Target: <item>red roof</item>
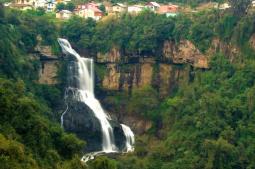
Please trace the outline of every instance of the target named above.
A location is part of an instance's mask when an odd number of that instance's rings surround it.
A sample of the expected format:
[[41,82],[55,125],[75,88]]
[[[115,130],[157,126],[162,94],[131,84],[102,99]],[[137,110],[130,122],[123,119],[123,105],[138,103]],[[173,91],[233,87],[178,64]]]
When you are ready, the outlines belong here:
[[167,13],[176,13],[178,10],[178,6],[176,5],[163,5],[159,7],[158,12],[158,13],[162,14]]
[[83,10],[84,9],[88,9],[92,10],[96,13],[102,13],[103,15],[103,12],[99,9],[97,4],[93,3],[86,3],[88,4],[79,5],[77,6],[76,11]]
[[160,7],[160,5],[156,2],[149,2],[145,5],[147,6],[151,6]]

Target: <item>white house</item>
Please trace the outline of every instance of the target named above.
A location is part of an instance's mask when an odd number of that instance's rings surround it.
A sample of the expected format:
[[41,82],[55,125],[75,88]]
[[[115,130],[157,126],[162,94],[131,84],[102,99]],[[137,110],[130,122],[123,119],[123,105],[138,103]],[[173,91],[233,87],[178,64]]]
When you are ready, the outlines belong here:
[[62,10],[57,12],[56,13],[56,18],[66,20],[64,19],[68,19],[73,15],[71,11],[67,10]]
[[145,6],[146,8],[151,10],[155,12],[160,6],[157,2],[148,2]]
[[45,4],[46,11],[49,12],[53,12],[56,8],[56,4],[57,4],[55,0],[47,0]]
[[221,10],[225,10],[231,7],[229,4],[230,3],[224,3],[220,5],[219,8]]
[[252,3],[252,7],[255,7],[255,0],[253,0]]
[[127,11],[129,12],[127,13],[137,14],[141,12],[142,10],[143,12],[144,6],[140,5],[131,5],[133,6],[128,6]]
[[34,7],[35,8],[45,8],[46,6],[47,1],[45,0],[35,0]]
[[121,13],[126,11],[127,10],[127,6],[121,3],[117,3],[112,6],[112,11],[115,13]]
[[80,5],[79,4],[75,10],[75,14],[81,17],[86,18],[91,18],[97,21],[102,18],[103,14],[103,12],[99,9],[97,4],[93,3],[87,3],[89,4]]

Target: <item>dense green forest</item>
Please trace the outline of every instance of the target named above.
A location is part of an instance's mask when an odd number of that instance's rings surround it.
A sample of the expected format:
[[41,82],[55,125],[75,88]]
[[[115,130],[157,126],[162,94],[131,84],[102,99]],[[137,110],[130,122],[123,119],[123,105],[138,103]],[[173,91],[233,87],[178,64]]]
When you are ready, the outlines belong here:
[[[46,14],[42,11],[29,11],[23,12],[4,8],[0,5],[0,128],[0,169],[57,168],[76,169],[80,168],[103,169],[177,169],[181,168],[190,169],[204,168],[209,169],[250,169],[255,168],[255,58],[254,50],[248,41],[255,32],[255,14],[246,11],[246,7],[240,9],[237,2],[230,11],[222,11],[214,10],[169,18],[146,11],[137,16],[125,14],[119,17],[112,17],[97,23],[90,19],[86,20],[77,17],[61,22],[54,19],[50,14]],[[217,53],[210,59],[210,69],[206,70],[194,69],[194,78],[187,84],[180,85],[172,95],[165,98],[160,98],[155,87],[151,86],[141,89],[133,90],[131,94],[123,93],[117,93],[107,99],[111,102],[112,108],[117,112],[119,103],[127,113],[139,114],[144,118],[152,121],[153,125],[150,131],[144,135],[136,137],[135,153],[116,156],[112,158],[104,156],[99,157],[85,165],[80,163],[81,149],[86,143],[80,140],[73,134],[65,133],[59,123],[59,110],[63,103],[63,83],[53,86],[37,84],[39,62],[30,55],[38,42],[38,34],[43,38],[43,44],[51,46],[57,55],[60,51],[55,40],[58,36],[67,38],[80,53],[94,57],[99,52],[106,53],[113,47],[119,48],[122,56],[135,57],[153,56],[160,61],[164,41],[169,40],[177,43],[182,39],[187,39],[194,43],[201,52],[206,53],[210,46],[213,38],[218,38],[223,42],[237,46],[241,51],[239,55],[230,60],[228,54]],[[65,76],[59,71],[59,82]]]

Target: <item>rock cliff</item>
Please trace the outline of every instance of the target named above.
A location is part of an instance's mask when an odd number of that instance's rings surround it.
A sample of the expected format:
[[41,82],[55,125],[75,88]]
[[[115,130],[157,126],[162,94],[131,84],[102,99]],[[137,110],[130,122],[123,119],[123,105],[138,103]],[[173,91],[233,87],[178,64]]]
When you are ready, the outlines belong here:
[[204,55],[196,48],[194,44],[187,40],[181,40],[177,45],[175,42],[167,41],[164,43],[163,54],[163,60],[170,61],[175,64],[190,64],[195,67],[198,68],[208,68],[208,58]]
[[[124,91],[128,93],[131,93],[133,89],[140,88],[147,86],[153,86],[158,92],[161,98],[163,98],[171,94],[179,85],[187,83],[190,81],[190,76],[192,68],[201,68],[205,69],[209,68],[209,55],[202,54],[189,40],[181,40],[178,44],[167,40],[164,44],[161,57],[135,57],[123,55],[117,47],[113,47],[109,52],[104,54],[98,53],[95,58],[96,65],[100,65],[104,69],[101,69],[102,75],[97,77],[97,86],[100,86],[100,91],[120,92]],[[42,66],[39,81],[39,83],[56,84],[57,82],[55,78],[57,74],[58,60],[59,59],[52,54],[50,47],[44,46],[37,46],[37,50],[40,55]],[[130,115],[125,114],[117,119],[130,126],[136,133],[141,134],[147,131],[152,126],[151,122],[140,117],[128,116]],[[217,48],[221,47],[219,42],[215,42],[210,52],[216,52]],[[87,115],[82,115],[81,120]],[[96,75],[100,74],[98,73],[96,68]],[[72,129],[72,126],[67,127]],[[77,123],[80,124],[78,119]],[[79,136],[83,138],[83,135]]]
[[224,54],[226,56],[228,56],[228,59],[231,61],[229,62],[234,62],[237,57],[240,53],[240,49],[237,46],[230,43],[226,43],[222,41],[218,38],[214,38],[212,41],[211,46],[207,52],[207,55],[213,55],[213,54],[218,52]]
[[43,45],[41,44],[41,40],[39,40],[39,42],[37,46],[35,48],[35,53],[41,62],[41,65],[39,71],[39,76],[38,83],[43,84],[47,84],[52,85],[57,84],[57,75],[59,63],[59,57],[53,54],[51,46]]

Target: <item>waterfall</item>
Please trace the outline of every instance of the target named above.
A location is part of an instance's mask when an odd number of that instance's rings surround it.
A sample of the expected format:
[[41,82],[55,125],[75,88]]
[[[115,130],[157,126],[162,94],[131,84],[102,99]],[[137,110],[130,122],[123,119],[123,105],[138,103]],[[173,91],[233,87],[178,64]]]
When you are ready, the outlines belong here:
[[[71,46],[69,42],[65,39],[58,38],[58,42],[60,45],[64,54],[74,56],[76,60],[75,64],[77,64],[78,71],[77,72],[77,88],[73,89],[77,92],[74,94],[76,99],[80,101],[85,103],[93,112],[95,116],[99,121],[101,126],[102,136],[102,151],[103,153],[118,152],[118,150],[115,144],[113,130],[109,121],[111,118],[104,111],[99,101],[95,98],[94,93],[94,72],[93,59],[80,57],[80,56]],[[134,137],[133,133],[129,127],[125,125],[121,125],[123,132],[126,137],[126,151],[133,151]],[[63,120],[68,108],[67,104],[67,108],[61,117],[61,124],[63,127]],[[92,159],[90,152],[89,158],[84,156],[84,159]],[[98,153],[94,151],[93,155]]]
[[121,124],[123,130],[126,138],[126,152],[130,152],[134,151],[134,147],[133,146],[135,141],[134,138],[134,134],[131,129],[127,126],[123,124]]

